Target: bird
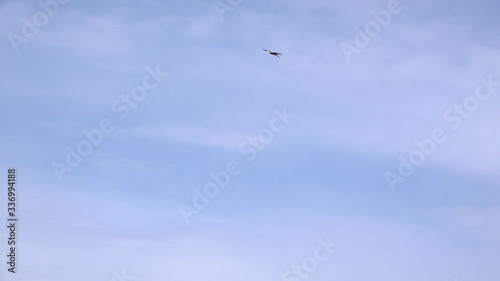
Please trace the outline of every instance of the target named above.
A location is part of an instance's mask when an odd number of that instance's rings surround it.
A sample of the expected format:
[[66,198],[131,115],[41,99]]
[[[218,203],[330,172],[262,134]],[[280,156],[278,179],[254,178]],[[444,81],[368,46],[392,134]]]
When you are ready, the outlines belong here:
[[281,54],[282,55],[281,53],[268,50],[263,48],[262,50],[267,52],[272,55],[278,57],[279,59]]

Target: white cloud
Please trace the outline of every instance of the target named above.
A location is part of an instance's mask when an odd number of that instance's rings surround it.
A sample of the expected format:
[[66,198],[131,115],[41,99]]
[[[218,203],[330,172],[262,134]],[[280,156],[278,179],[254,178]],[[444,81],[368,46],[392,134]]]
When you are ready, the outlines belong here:
[[194,145],[198,146],[214,148],[218,148],[236,150],[238,146],[249,135],[241,131],[219,130],[219,131],[212,129],[195,126],[169,124],[167,125],[152,127],[136,127],[124,130],[116,135],[119,138],[127,137],[136,138],[141,138],[156,139],[169,142]]
[[40,37],[40,42],[45,45],[67,49],[80,56],[93,55],[103,55],[113,57],[120,56],[131,51],[133,42],[129,27],[120,19],[111,15],[103,16],[91,16],[85,15],[79,12],[72,11],[66,13],[59,22],[62,25],[57,29],[45,32]]
[[22,21],[22,17],[30,18],[34,11],[34,7],[21,2],[10,1],[1,5],[0,3],[0,36],[3,37],[12,32],[20,35],[23,23]]

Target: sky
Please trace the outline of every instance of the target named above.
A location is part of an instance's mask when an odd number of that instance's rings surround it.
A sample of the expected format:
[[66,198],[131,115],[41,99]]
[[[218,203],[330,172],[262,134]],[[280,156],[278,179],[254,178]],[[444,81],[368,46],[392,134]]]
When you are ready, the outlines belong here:
[[[144,281],[149,280],[204,281],[369,281],[496,281],[500,279],[500,151],[499,146],[500,66],[498,1],[324,0],[219,0],[185,1],[136,0],[85,1],[65,0],[18,1],[0,0],[0,95],[2,127],[0,134],[0,173],[7,183],[7,169],[16,168],[17,204],[16,273],[8,272],[6,226],[0,233],[0,280],[33,281]],[[3,187],[0,202],[3,224],[7,225],[7,189]],[[283,53],[280,58],[269,55],[262,48]]]

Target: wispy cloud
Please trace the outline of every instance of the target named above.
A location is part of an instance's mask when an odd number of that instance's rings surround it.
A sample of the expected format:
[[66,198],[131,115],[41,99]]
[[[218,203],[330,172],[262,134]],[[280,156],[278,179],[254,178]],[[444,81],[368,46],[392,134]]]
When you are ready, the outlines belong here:
[[156,139],[162,141],[181,144],[193,145],[212,148],[229,149],[235,150],[240,142],[249,134],[241,131],[217,130],[201,127],[197,127],[185,125],[170,124],[156,127],[135,127],[124,130],[118,137],[121,138],[137,138]]
[[[460,280],[497,281],[498,224],[499,142],[498,126],[500,97],[495,93],[430,157],[401,192],[390,194],[381,173],[415,148],[414,140],[428,137],[433,129],[443,125],[443,112],[473,93],[479,76],[491,74],[500,81],[499,37],[493,36],[500,25],[496,12],[500,5],[492,1],[402,1],[404,9],[349,65],[338,47],[343,40],[352,40],[355,26],[362,26],[373,17],[369,12],[384,9],[388,1],[294,1],[243,2],[220,23],[211,1],[194,2],[145,0],[141,1],[72,1],[15,57],[7,40],[0,44],[3,82],[0,88],[4,129],[0,136],[1,167],[16,166],[19,170],[23,224],[20,280],[111,280],[111,270],[125,267],[140,280],[160,280],[166,276],[176,280],[280,280],[282,273],[311,253],[316,237],[331,234],[343,245],[314,275],[316,280],[442,280],[454,275]],[[285,104],[299,117],[269,148],[262,152],[203,215],[189,226],[185,224],[176,207],[210,180],[209,172],[221,167],[237,152],[238,145],[267,124],[272,110]],[[64,156],[64,145],[79,143],[82,130],[89,130],[110,113],[110,103],[141,82],[145,65],[161,65],[172,74],[164,85],[134,111],[64,184],[58,184],[49,163]],[[36,2],[8,1],[0,4],[0,36],[19,30],[23,18],[36,12]],[[274,49],[283,53],[282,59],[271,57],[260,48]],[[47,253],[65,259],[47,259]]]

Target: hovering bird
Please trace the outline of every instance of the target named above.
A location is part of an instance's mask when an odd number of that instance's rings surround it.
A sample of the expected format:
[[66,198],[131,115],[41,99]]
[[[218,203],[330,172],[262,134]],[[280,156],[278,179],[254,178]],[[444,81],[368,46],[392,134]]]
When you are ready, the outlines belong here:
[[280,58],[279,56],[282,55],[281,53],[272,51],[265,49],[262,50],[265,51],[272,55],[277,57]]

